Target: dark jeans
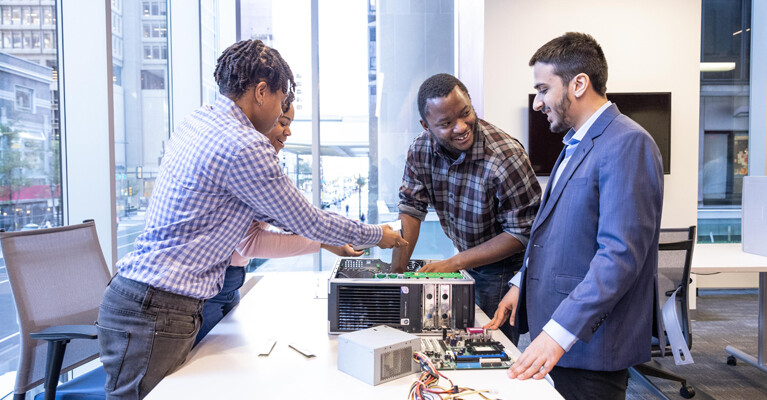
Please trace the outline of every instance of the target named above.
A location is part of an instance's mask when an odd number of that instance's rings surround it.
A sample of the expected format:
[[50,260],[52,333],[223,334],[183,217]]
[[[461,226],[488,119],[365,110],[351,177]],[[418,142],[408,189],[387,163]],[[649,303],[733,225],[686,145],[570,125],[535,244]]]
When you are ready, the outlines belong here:
[[[524,254],[521,252],[505,259],[494,263],[472,269],[466,270],[475,280],[475,302],[488,317],[492,319],[500,301],[509,289],[508,282],[516,273],[521,268]],[[511,341],[516,346],[519,340],[519,332],[517,328],[505,322],[500,329]]]
[[550,373],[558,392],[567,400],[589,400],[593,399],[616,400],[624,400],[626,396],[626,392],[628,383],[628,369],[616,371],[595,371],[572,368],[555,367]]
[[97,324],[102,361],[107,377],[105,388],[108,399],[140,399],[145,397],[157,384],[164,377],[183,363],[191,349],[201,321],[202,300],[192,298],[167,292],[117,275],[112,280],[106,290],[100,306]]
[[240,294],[238,289],[243,285],[245,278],[245,268],[240,266],[229,266],[226,270],[224,282],[221,291],[214,297],[205,301],[202,312],[202,324],[196,338],[195,345],[226,315],[240,302]]

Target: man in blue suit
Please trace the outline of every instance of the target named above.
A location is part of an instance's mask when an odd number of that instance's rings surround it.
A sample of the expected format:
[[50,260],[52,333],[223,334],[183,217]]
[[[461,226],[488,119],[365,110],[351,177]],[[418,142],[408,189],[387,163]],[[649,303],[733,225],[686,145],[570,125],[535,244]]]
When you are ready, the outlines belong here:
[[532,341],[508,372],[510,379],[541,379],[549,372],[559,392],[567,399],[624,399],[627,386],[627,368],[650,360],[653,301],[663,194],[663,171],[660,153],[651,136],[639,125],[624,115],[606,97],[607,64],[601,47],[591,36],[580,33],[568,33],[545,44],[531,57],[536,95],[533,108],[547,115],[552,132],[567,132],[563,140],[565,146],[555,166],[533,226],[522,269],[511,282],[512,288],[503,299],[488,327],[496,330],[510,315],[521,332],[530,332]]

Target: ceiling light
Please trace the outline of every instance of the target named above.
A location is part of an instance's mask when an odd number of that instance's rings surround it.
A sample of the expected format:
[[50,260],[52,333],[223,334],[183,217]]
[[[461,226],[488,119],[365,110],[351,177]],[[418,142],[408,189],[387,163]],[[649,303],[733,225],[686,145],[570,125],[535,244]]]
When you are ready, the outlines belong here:
[[736,62],[700,62],[700,68],[701,72],[721,72],[730,71],[734,70],[736,66]]

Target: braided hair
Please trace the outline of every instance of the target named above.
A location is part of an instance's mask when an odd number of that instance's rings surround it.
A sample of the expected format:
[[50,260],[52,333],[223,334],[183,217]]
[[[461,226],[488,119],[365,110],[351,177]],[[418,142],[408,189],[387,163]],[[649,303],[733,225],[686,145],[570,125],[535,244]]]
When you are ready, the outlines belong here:
[[261,82],[265,82],[270,91],[274,92],[280,90],[288,95],[285,104],[292,102],[296,86],[292,72],[289,66],[276,49],[267,46],[260,40],[244,40],[234,44],[225,50],[218,59],[216,68],[214,72],[214,77],[219,87],[219,93],[233,99],[239,99],[249,88]]

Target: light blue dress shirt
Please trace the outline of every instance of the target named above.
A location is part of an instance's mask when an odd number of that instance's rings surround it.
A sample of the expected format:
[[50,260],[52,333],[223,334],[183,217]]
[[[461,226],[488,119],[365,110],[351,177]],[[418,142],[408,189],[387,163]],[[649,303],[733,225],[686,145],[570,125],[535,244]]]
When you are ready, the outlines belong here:
[[[576,131],[571,128],[569,132],[564,136],[563,141],[565,145],[565,156],[548,184],[549,193],[552,192],[562,173],[565,169],[571,157],[575,152],[578,145],[593,124],[604,111],[612,105],[612,102],[607,101]],[[562,347],[565,351],[569,351],[578,338],[554,320],[550,319],[543,329],[546,333]],[[510,284],[519,287],[521,280],[521,274],[518,273],[511,279]],[[541,203],[541,207],[545,206]]]

